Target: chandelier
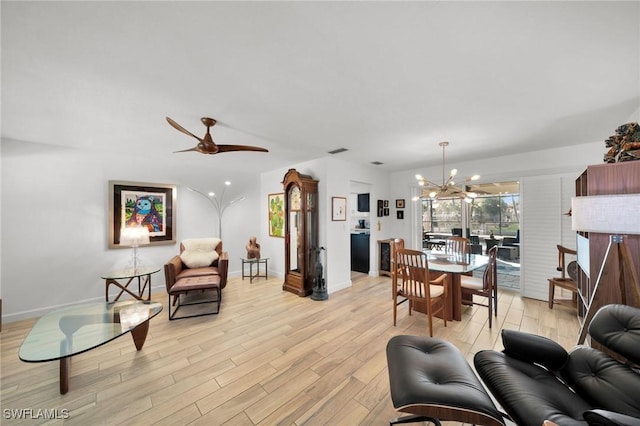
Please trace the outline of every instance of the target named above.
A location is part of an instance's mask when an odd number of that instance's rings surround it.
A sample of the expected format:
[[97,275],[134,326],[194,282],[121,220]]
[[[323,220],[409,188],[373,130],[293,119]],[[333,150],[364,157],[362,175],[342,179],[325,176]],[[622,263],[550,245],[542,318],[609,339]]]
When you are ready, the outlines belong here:
[[450,143],[445,141],[438,144],[442,147],[442,184],[438,185],[428,180],[419,174],[415,176],[419,184],[422,188],[420,196],[416,197],[416,200],[429,198],[435,200],[442,198],[447,198],[458,197],[465,200],[467,203],[471,203],[478,195],[474,192],[468,191],[466,183],[470,181],[475,181],[481,177],[478,175],[474,175],[468,178],[463,179],[464,183],[464,188],[456,187],[454,179],[457,174],[457,169],[451,169],[448,179],[446,178],[445,171],[445,149]]

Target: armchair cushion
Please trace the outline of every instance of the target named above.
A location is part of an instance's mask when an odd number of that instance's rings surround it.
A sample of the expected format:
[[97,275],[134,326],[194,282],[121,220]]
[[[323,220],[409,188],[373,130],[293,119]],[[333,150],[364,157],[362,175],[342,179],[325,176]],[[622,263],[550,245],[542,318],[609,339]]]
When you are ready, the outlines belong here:
[[481,350],[473,357],[476,370],[488,388],[509,415],[516,425],[542,425],[544,420],[550,420],[559,425],[584,425],[582,417],[583,413],[592,407],[549,371],[536,365],[509,357],[505,353],[489,350]]
[[563,378],[582,398],[590,403],[592,407],[605,408],[612,411],[623,413],[640,418],[640,405],[637,400],[640,393],[640,374],[634,371],[627,365],[594,348],[580,346],[572,350],[569,361],[561,373]]
[[516,359],[534,364],[540,364],[553,371],[558,371],[567,363],[569,356],[566,350],[556,342],[544,337],[514,330],[502,329],[502,335],[503,345],[505,349],[505,353],[509,356]]
[[213,262],[217,260],[219,256],[216,249],[221,240],[217,238],[200,238],[198,239],[187,239],[182,241],[182,245],[183,249],[180,254],[180,257],[183,263],[189,268],[198,268],[210,266]]
[[192,250],[186,250],[180,254],[180,258],[188,268],[197,268],[206,267],[212,264],[218,258],[218,254],[214,251]]

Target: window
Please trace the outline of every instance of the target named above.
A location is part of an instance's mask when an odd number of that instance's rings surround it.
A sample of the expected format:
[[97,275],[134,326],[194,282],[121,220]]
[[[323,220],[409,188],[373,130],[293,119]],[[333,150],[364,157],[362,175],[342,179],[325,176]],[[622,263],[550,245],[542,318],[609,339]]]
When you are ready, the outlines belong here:
[[501,183],[495,183],[474,185],[468,188],[479,195],[469,205],[459,198],[433,200],[429,199],[422,200],[422,227],[423,235],[428,233],[435,234],[451,234],[453,228],[463,228],[463,214],[468,213],[467,227],[470,231],[470,235],[487,236],[492,233],[497,236],[511,236],[518,237],[520,212],[519,195],[519,182],[505,182]]
[[422,200],[422,225],[423,233],[434,233],[451,234],[453,228],[462,228],[462,200],[457,197],[452,199],[440,199],[436,201],[430,199]]

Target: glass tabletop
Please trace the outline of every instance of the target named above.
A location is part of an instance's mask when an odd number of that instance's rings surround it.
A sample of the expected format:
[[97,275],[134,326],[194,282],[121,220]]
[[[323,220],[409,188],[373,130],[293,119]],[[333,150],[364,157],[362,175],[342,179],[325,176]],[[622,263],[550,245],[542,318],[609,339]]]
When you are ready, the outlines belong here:
[[428,265],[429,269],[442,272],[463,274],[482,267],[488,264],[489,260],[488,256],[476,254],[447,254],[428,250],[423,251],[427,254]]
[[270,257],[263,257],[259,258],[250,258],[252,259],[245,258],[241,258],[242,261],[246,263],[251,262],[263,262],[270,259],[268,258]]
[[150,266],[146,267],[142,267],[132,268],[126,268],[118,270],[114,270],[102,275],[101,278],[106,279],[114,279],[129,278],[141,276],[148,275],[159,272],[161,268]]
[[22,361],[31,362],[41,362],[55,360],[81,353],[102,345],[130,331],[137,326],[152,318],[162,311],[163,307],[162,303],[142,301],[125,301],[113,303],[100,302],[73,306],[55,310],[44,315],[36,323],[25,339],[19,351],[19,356]]

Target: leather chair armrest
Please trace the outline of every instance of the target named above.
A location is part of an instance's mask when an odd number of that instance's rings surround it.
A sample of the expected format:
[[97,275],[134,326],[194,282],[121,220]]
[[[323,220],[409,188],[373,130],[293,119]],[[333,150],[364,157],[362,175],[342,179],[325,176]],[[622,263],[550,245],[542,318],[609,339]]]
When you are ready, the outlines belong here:
[[601,409],[587,410],[583,415],[583,416],[589,425],[604,426],[614,426],[618,425],[623,426],[640,426],[640,419],[622,414]]
[[568,352],[559,344],[547,338],[532,334],[514,330],[502,329],[502,339],[504,348],[504,353],[511,357],[523,361],[542,365],[552,371],[558,371],[568,362],[569,356]]
[[180,256],[176,255],[164,265],[165,279],[167,292],[169,292],[172,286],[175,284],[177,275],[182,271],[183,265]]
[[223,289],[226,285],[227,281],[228,269],[228,263],[229,261],[228,252],[222,252],[218,260],[218,271],[221,280],[220,285],[220,289]]

